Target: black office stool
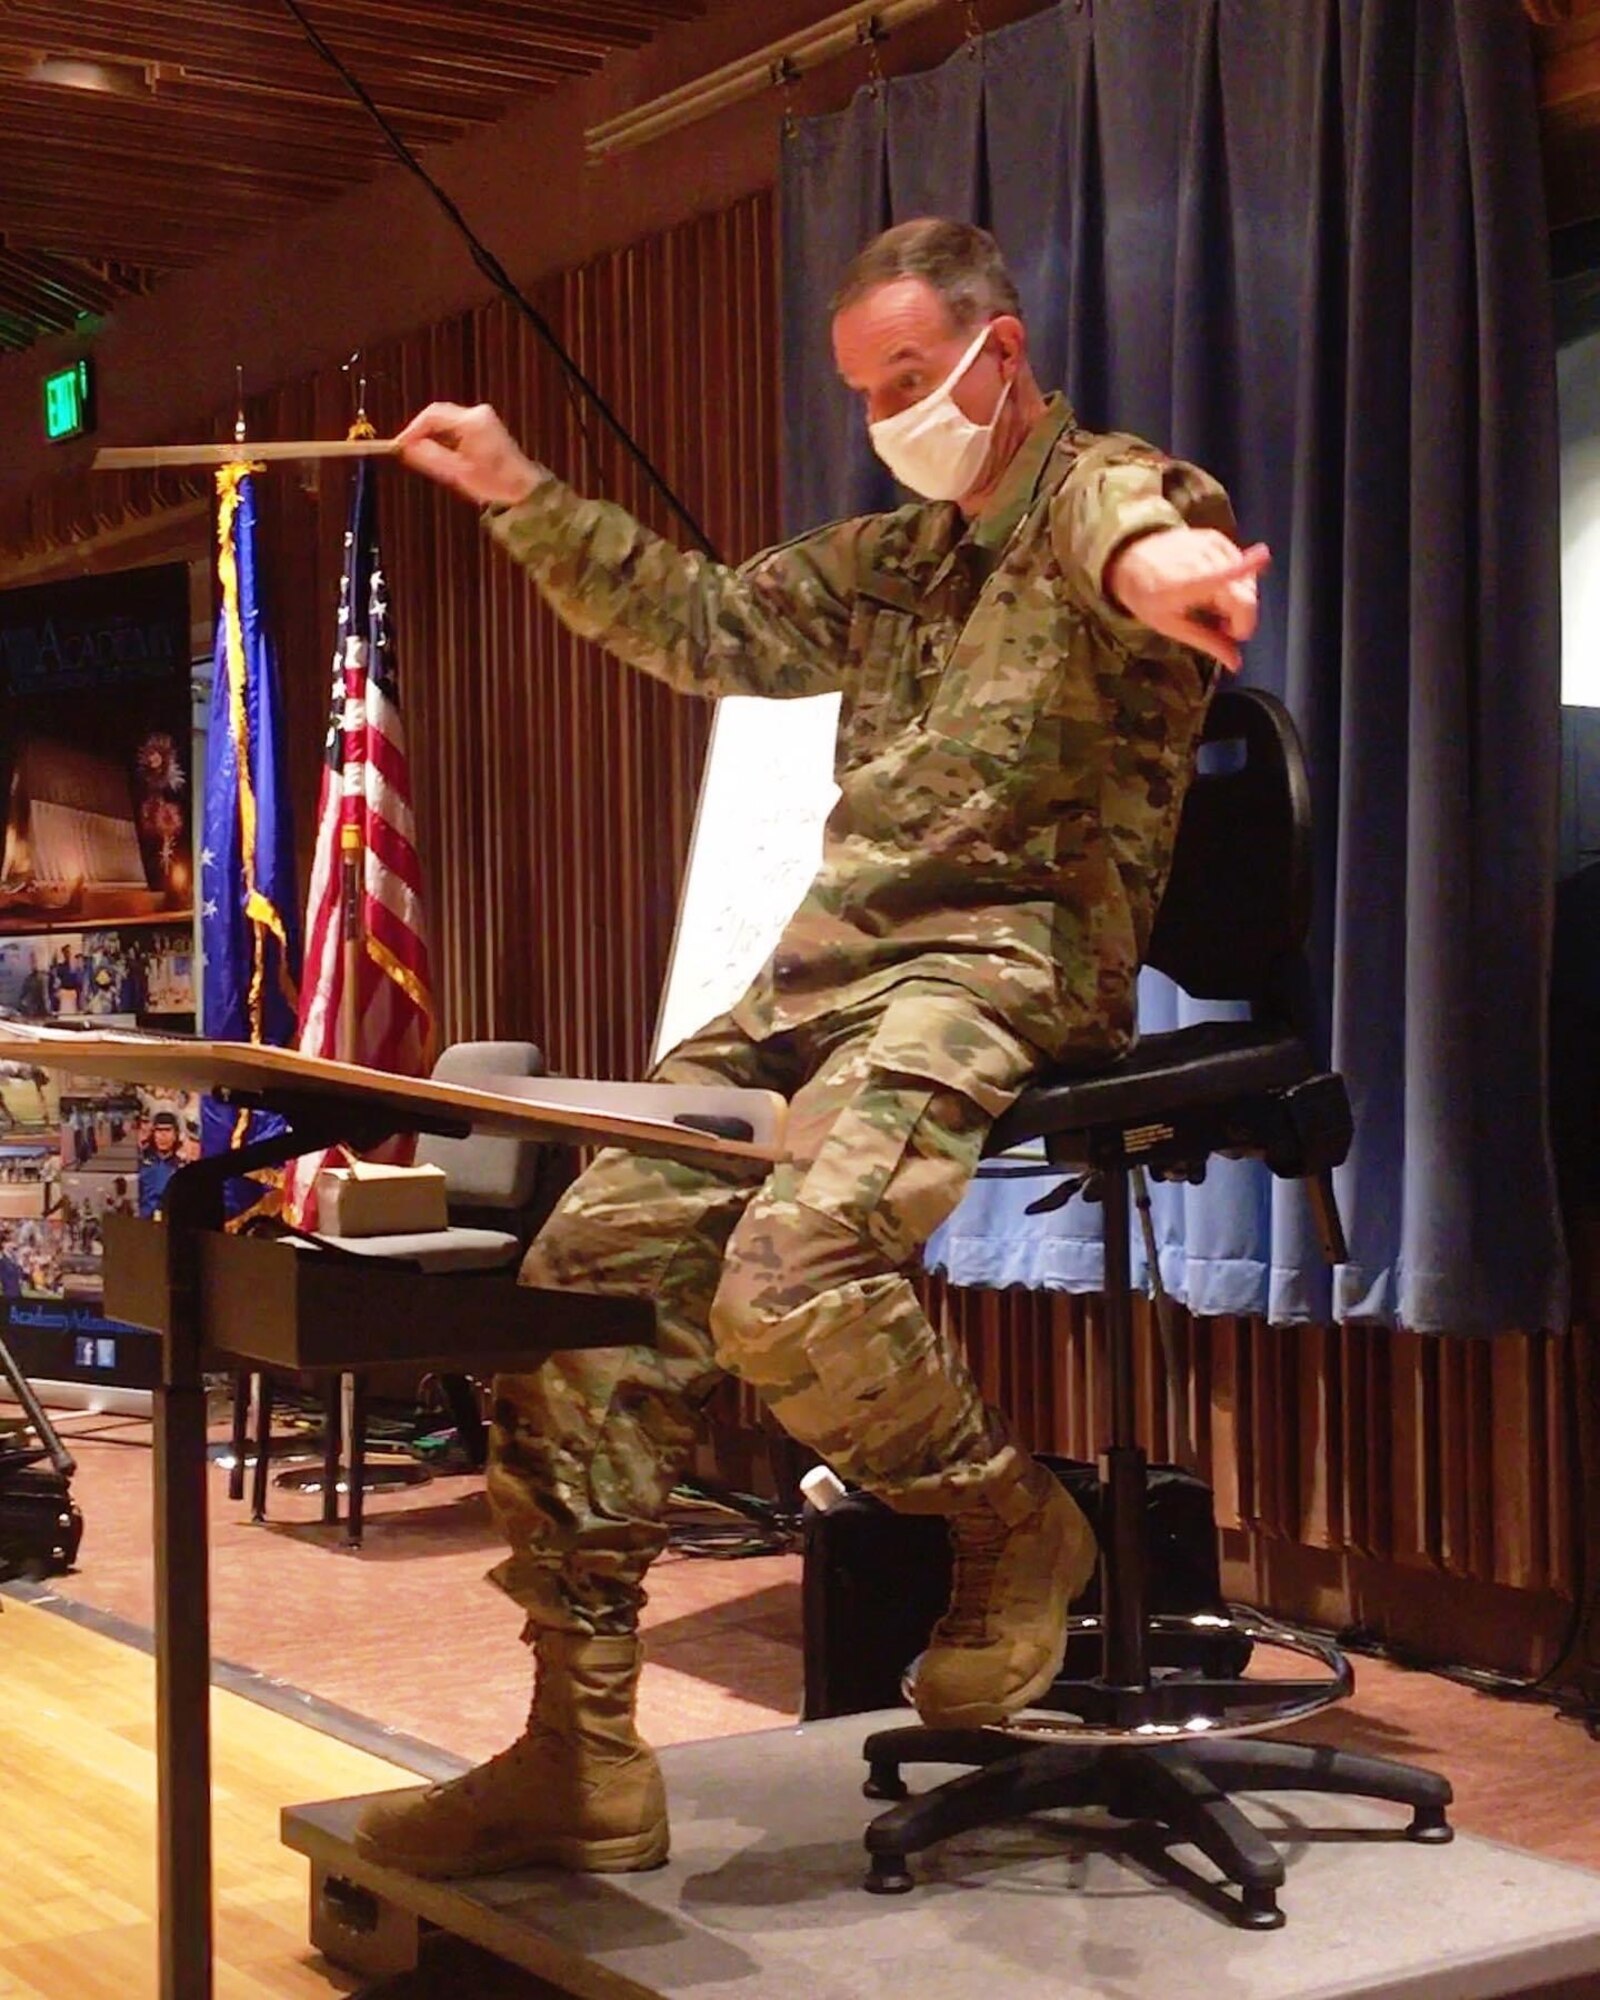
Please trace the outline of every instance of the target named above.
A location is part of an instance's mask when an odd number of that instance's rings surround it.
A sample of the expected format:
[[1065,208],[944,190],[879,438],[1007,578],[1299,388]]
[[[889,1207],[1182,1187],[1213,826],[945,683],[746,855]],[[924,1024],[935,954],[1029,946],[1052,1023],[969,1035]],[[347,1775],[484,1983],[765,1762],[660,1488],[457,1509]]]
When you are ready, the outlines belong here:
[[[995,1125],[990,1154],[1043,1139],[1047,1160],[1076,1174],[1052,1203],[1078,1188],[1104,1205],[1106,1323],[1112,1432],[1102,1458],[1101,1617],[1073,1625],[1098,1632],[1103,1666],[1092,1680],[1058,1680],[1040,1707],[993,1729],[891,1728],[868,1737],[866,1796],[900,1801],[868,1826],[869,1891],[909,1891],[908,1856],[954,1834],[1041,1811],[1095,1805],[1132,1824],[1131,1842],[1192,1843],[1240,1890],[1232,1912],[1243,1928],[1279,1928],[1285,1867],[1277,1850],[1229,1795],[1235,1791],[1300,1790],[1381,1798],[1411,1807],[1410,1839],[1448,1842],[1449,1782],[1421,1768],[1320,1746],[1245,1740],[1347,1697],[1354,1680],[1338,1649],[1252,1616],[1204,1621],[1216,1636],[1230,1626],[1255,1645],[1307,1655],[1324,1669],[1319,1679],[1223,1679],[1150,1669],[1147,1619],[1144,1562],[1146,1457],[1137,1440],[1131,1305],[1129,1176],[1139,1167],[1156,1178],[1200,1181],[1212,1154],[1263,1159],[1275,1175],[1305,1179],[1329,1262],[1348,1256],[1330,1177],[1349,1150],[1352,1118],[1343,1078],[1316,1062],[1297,1029],[1310,898],[1309,794],[1299,742],[1283,705],[1256,690],[1226,689],[1215,698],[1148,959],[1200,1000],[1249,1000],[1251,1020],[1206,1023],[1142,1039],[1124,1060],[1096,1074],[1045,1076]],[[973,1766],[961,1776],[912,1798],[900,1772],[910,1762]]]

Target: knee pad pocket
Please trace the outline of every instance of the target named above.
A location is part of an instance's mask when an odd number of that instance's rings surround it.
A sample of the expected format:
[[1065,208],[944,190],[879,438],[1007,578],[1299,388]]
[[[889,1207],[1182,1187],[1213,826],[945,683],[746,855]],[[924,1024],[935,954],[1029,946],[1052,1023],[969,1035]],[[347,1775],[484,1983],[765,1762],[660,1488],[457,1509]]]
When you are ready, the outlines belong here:
[[840,1473],[870,1486],[898,1485],[930,1474],[981,1437],[985,1420],[982,1402],[968,1374],[947,1351],[921,1311],[908,1280],[896,1278],[880,1288],[854,1313],[840,1313],[841,1299],[806,1332],[802,1346],[815,1383],[800,1403],[774,1409],[780,1420],[792,1428],[797,1415],[806,1420],[796,1430]]
[[872,1244],[896,1265],[910,1256],[934,1224],[918,1230],[911,1190],[906,1187],[908,1155],[915,1158],[915,1136],[936,1094],[914,1079],[875,1074],[839,1116],[799,1183],[795,1198],[798,1204]]
[[975,1169],[989,1125],[1009,1104],[1038,1063],[1038,1052],[963,995],[916,991],[890,1001],[866,1051],[866,1073],[834,1118],[799,1184],[796,1200],[875,1244],[891,1262],[903,1265],[953,1209]]

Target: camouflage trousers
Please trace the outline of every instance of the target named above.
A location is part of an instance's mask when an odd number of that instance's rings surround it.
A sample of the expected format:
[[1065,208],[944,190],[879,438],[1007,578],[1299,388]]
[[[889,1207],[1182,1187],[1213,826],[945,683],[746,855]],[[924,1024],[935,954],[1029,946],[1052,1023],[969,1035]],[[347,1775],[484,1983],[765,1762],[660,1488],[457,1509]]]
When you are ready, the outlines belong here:
[[575,1182],[527,1254],[522,1282],[654,1300],[659,1346],[562,1352],[494,1383],[487,1492],[512,1553],[490,1576],[524,1609],[530,1626],[619,1633],[635,1626],[646,1568],[667,1541],[661,1516],[695,1445],[697,1413],[726,1370],[750,1383],[785,1429],[847,1478],[902,1507],[949,1513],[979,1491],[1014,1479],[1018,1456],[952,1343],[925,1316],[905,1272],[926,1237],[950,1214],[975,1169],[989,1126],[1039,1064],[1039,1053],[955,986],[916,981],[804,1029],[754,1041],[725,1016],[679,1047],[656,1071],[658,1081],[768,1087],[790,1099],[786,1161],[773,1169],[688,1165],[609,1149]]

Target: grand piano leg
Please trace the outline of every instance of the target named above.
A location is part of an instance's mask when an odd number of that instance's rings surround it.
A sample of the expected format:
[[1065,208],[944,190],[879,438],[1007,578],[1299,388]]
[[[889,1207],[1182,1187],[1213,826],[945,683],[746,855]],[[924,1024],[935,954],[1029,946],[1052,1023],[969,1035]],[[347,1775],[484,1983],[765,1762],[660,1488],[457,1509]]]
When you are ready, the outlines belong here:
[[168,1251],[172,1306],[161,1382],[154,1392],[155,1592],[157,1713],[160,2000],[211,2000],[213,1943],[209,1701],[210,1679],[206,1408],[198,1272],[198,1231],[222,1223],[221,1185],[192,1169],[175,1175],[167,1190]]

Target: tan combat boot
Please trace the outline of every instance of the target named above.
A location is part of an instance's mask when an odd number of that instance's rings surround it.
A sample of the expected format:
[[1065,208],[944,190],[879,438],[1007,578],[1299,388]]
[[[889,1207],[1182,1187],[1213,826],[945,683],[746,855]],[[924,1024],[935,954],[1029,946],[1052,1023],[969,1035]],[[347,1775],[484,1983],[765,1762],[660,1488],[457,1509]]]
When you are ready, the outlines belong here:
[[656,1757],[635,1732],[634,1703],[643,1650],[637,1638],[545,1630],[536,1635],[537,1679],[527,1730],[509,1749],[451,1782],[382,1797],[364,1810],[355,1832],[356,1851],[373,1862],[427,1878],[468,1877],[537,1864],[591,1872],[619,1872],[655,1867],[668,1857],[668,1827],[664,1784]]
[[1082,1511],[1047,1469],[1012,1446],[1002,1456],[1014,1460],[1014,1475],[979,1487],[965,1507],[949,1516],[954,1559],[951,1603],[912,1670],[912,1695],[922,1721],[937,1728],[992,1725],[1037,1700],[1052,1685],[1064,1658],[1069,1607],[1093,1575],[1097,1557],[1096,1536]]

